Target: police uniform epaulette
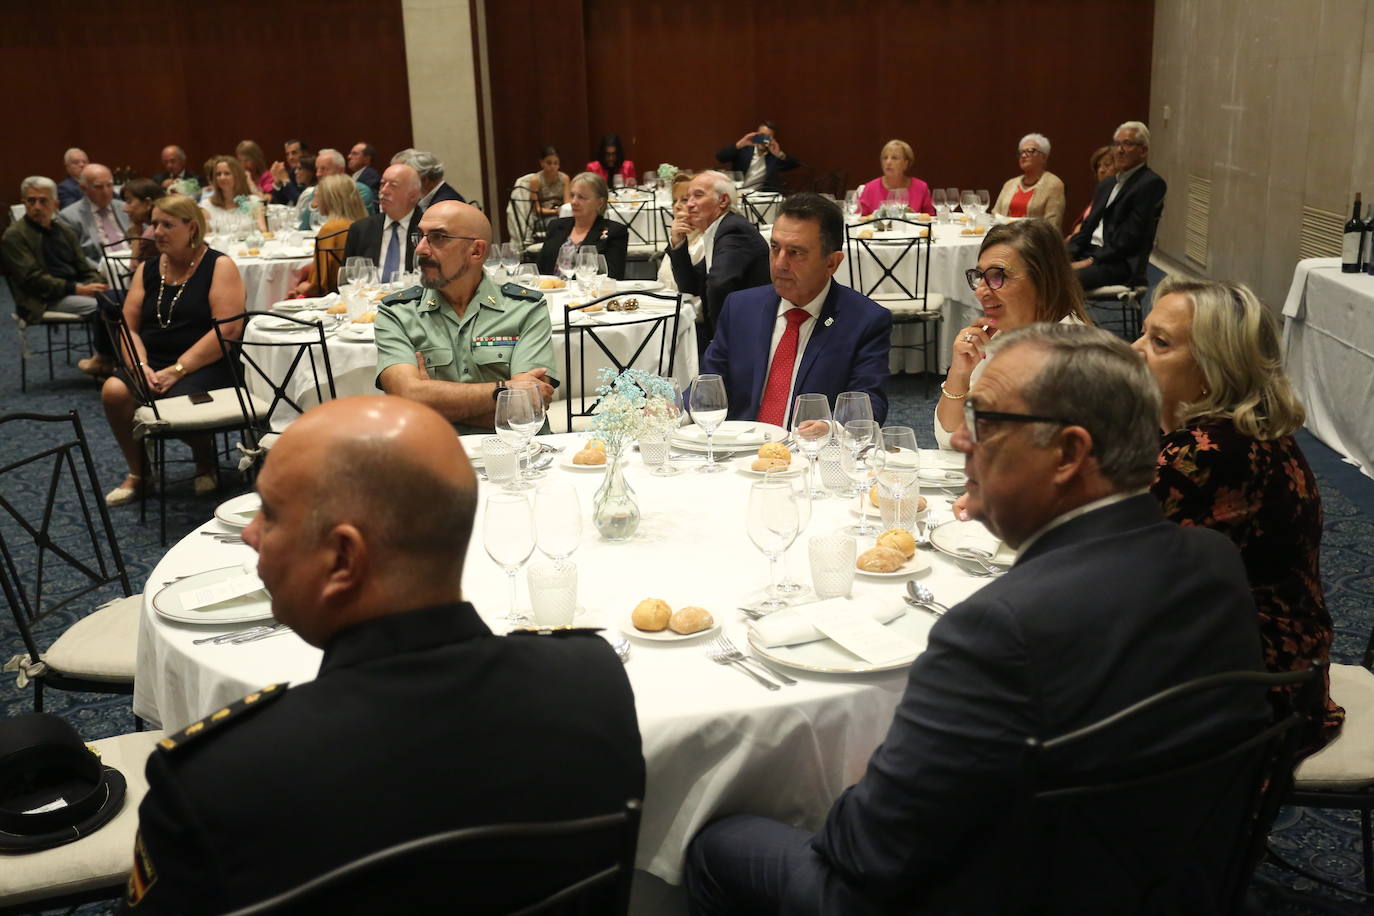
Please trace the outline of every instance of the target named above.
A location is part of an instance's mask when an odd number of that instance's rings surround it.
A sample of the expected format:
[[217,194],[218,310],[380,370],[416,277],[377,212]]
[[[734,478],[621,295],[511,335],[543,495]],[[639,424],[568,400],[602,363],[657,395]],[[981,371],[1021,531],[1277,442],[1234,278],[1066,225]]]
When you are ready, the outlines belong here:
[[384,297],[381,301],[382,304],[389,305],[419,300],[423,295],[425,289],[421,286],[417,285],[396,292]]
[[594,635],[600,633],[605,628],[599,627],[582,627],[562,626],[564,627],[540,628],[536,627],[515,629],[508,632],[507,636],[550,636],[561,637]]
[[537,302],[544,298],[544,294],[539,291],[530,289],[515,283],[507,283],[502,285],[501,291],[506,298],[532,302]]
[[246,714],[263,707],[286,693],[288,684],[284,682],[270,685],[220,709],[199,721],[191,724],[184,729],[159,741],[158,748],[165,753],[170,753],[186,746],[195,740],[223,727],[226,723],[242,719]]

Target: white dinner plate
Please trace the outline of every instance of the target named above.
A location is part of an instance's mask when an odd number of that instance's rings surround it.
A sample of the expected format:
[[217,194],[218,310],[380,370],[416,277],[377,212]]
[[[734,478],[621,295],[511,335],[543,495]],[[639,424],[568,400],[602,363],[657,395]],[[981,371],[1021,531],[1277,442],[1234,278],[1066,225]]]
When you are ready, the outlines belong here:
[[277,301],[271,306],[272,311],[296,312],[315,309],[322,310],[340,300],[338,294],[333,293],[322,297],[307,297]]
[[[917,655],[880,665],[874,665],[846,650],[828,638],[798,645],[767,648],[760,645],[750,632],[748,641],[754,652],[766,659],[788,667],[816,673],[851,674],[899,670],[908,667]],[[895,633],[913,640],[924,649],[930,627],[934,618],[926,614],[915,614],[907,611],[885,625]]]
[[[314,331],[312,328],[284,318],[269,316],[264,316],[253,319],[253,326],[258,329],[272,331],[294,331],[301,332]],[[303,310],[291,316],[303,322],[329,322],[332,318],[323,312],[316,310]]]
[[891,572],[872,572],[856,568],[856,574],[861,576],[878,579],[896,579],[913,577],[925,572],[930,569],[930,563],[926,556],[919,551],[905,562],[899,569]]
[[[618,280],[616,284],[617,293],[640,292],[654,292],[664,289],[664,284],[657,280],[640,279],[642,280]],[[652,300],[656,304],[659,300]]]
[[260,255],[263,259],[294,259],[311,257],[313,253],[309,248],[300,247],[298,248],[291,248],[279,249],[272,253],[264,253]]
[[261,507],[261,500],[259,494],[251,492],[233,498],[217,506],[214,512],[214,517],[222,523],[232,528],[241,529],[246,527],[257,514]]
[[559,460],[559,466],[565,470],[578,472],[605,471],[610,465],[609,457],[605,463],[593,465],[576,464],[573,460],[574,454],[582,449],[574,449],[570,446],[561,453]]
[[190,610],[181,610],[180,596],[188,591],[217,583],[244,572],[242,564],[193,575],[167,585],[153,597],[152,604],[155,612],[167,619],[184,623],[214,625],[244,623],[272,618],[271,600],[264,589],[216,605]]
[[[714,439],[715,447],[719,450],[735,450],[762,445],[766,441],[783,441],[787,436],[787,431],[780,426],[752,421],[732,421],[726,420],[718,427]],[[707,438],[704,430],[692,423],[675,431],[672,440],[674,446],[684,450],[703,452],[707,451]]]
[[969,548],[984,551],[992,555],[990,562],[1009,565],[1016,560],[1016,553],[1005,545],[979,521],[960,521],[956,519],[944,522],[929,531],[933,547],[948,555],[958,558],[961,550]]
[[[754,477],[764,477],[769,472],[752,469],[752,464],[759,457],[756,455],[744,455],[734,460],[733,465],[736,470]],[[776,476],[792,476],[804,472],[809,466],[806,458],[800,455],[794,455],[788,468],[784,470],[775,470],[771,473]]]
[[719,619],[716,619],[714,625],[704,630],[689,634],[679,634],[667,629],[655,632],[651,632],[640,630],[633,625],[630,614],[626,614],[619,622],[618,626],[621,631],[630,637],[651,641],[668,643],[689,641],[713,634],[719,630],[721,625]]
[[366,323],[362,324],[351,323],[342,326],[335,333],[336,338],[342,341],[365,343],[375,343],[375,324]]

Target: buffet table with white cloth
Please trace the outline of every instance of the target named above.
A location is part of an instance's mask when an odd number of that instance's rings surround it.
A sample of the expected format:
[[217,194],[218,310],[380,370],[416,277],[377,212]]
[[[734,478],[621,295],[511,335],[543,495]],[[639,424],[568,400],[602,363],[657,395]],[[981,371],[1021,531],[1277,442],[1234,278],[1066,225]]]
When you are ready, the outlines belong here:
[[[626,669],[634,689],[648,777],[637,865],[672,884],[680,882],[686,844],[709,819],[733,812],[750,812],[816,828],[840,791],[857,780],[886,731],[906,681],[906,664],[876,673],[839,674],[784,668],[799,684],[770,692],[732,668],[715,664],[703,654],[711,633],[667,642],[638,636],[628,622],[633,606],[646,597],[660,597],[675,608],[693,604],[709,609],[738,647],[748,647],[745,615],[737,608],[757,602],[767,582],[767,563],[746,534],[746,508],[754,475],[736,468],[720,474],[698,474],[689,460],[675,477],[655,477],[633,455],[625,473],[644,515],[637,531],[627,543],[604,542],[590,523],[593,495],[605,475],[598,469],[574,470],[565,462],[584,437],[576,434],[543,438],[565,450],[548,472],[575,484],[584,524],[581,545],[571,558],[578,566],[580,625],[602,625],[613,642],[627,629],[632,646]],[[291,633],[240,645],[195,645],[195,639],[230,631],[232,627],[177,623],[154,611],[159,590],[179,576],[255,562],[252,550],[241,543],[224,543],[206,533],[232,534],[235,529],[213,519],[170,549],[147,580],[140,631],[133,711],[156,726],[172,732],[268,683],[312,680],[322,655]],[[900,597],[912,577],[928,585],[940,601],[953,606],[984,584],[946,554],[922,549],[901,573],[855,577],[852,601],[866,610],[882,607],[906,610],[895,622],[920,650],[935,618],[926,611],[909,609]],[[482,546],[482,509],[492,485],[484,483],[463,575],[463,593],[498,633],[506,630],[507,576],[490,560]],[[790,552],[788,563],[798,581],[810,583],[806,539],[854,522],[854,499],[817,499],[809,525]],[[923,451],[925,466],[962,467],[962,455]],[[927,489],[932,508],[949,519],[946,491]],[[519,604],[528,608],[528,591],[522,570]],[[859,550],[872,546],[872,539],[859,538]]]
[[[286,314],[325,321],[330,364],[338,397],[378,393],[375,383],[377,355],[372,325],[347,324],[336,328],[333,317],[294,310],[303,299],[275,303]],[[584,299],[570,290],[545,291],[552,326],[555,362],[551,374],[564,383],[555,391],[551,414],[563,410],[562,400],[594,394],[598,368],[611,365],[605,354],[582,334],[573,333],[573,375],[585,353],[585,388],[579,378],[564,380],[568,335],[564,333],[564,306],[569,302]],[[632,312],[601,312],[574,317],[574,325],[594,326],[598,338],[624,362],[637,349],[648,331],[649,324],[619,324],[652,315],[669,314],[672,302],[645,297],[639,299],[640,310]],[[698,372],[694,298],[684,298],[679,319],[672,376],[685,387]],[[246,343],[309,339],[315,333],[284,322],[285,329],[254,321],[244,333]],[[295,354],[293,347],[253,349],[253,356],[275,380],[283,376]],[[294,374],[287,394],[307,408],[313,403],[315,380],[307,365]],[[659,350],[656,337],[640,354],[631,366],[657,372]],[[657,281],[622,281],[617,284],[628,300],[646,288],[659,288]],[[246,380],[251,393],[271,398],[262,378],[251,372]],[[285,404],[274,413],[273,426],[281,430],[296,414]]]
[[1340,272],[1339,258],[1306,259],[1298,263],[1284,309],[1283,345],[1286,370],[1308,413],[1306,427],[1319,439],[1357,464],[1367,476],[1374,476],[1374,338],[1374,275]]

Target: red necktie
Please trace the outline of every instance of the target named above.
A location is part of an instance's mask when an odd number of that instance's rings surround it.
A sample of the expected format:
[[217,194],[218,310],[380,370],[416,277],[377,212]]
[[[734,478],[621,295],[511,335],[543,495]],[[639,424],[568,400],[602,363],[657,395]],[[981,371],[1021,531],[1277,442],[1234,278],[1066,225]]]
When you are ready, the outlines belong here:
[[811,316],[805,309],[794,307],[784,314],[788,324],[775,350],[757,416],[757,421],[781,426],[784,421],[788,405],[788,397],[792,384],[793,370],[797,354],[800,324]]

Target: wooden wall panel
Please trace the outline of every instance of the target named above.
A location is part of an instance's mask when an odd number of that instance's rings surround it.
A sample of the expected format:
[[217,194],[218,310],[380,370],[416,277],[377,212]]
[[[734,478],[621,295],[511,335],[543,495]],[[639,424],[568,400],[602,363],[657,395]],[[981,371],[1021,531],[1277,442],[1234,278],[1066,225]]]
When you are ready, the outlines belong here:
[[230,153],[241,139],[255,139],[270,158],[280,158],[283,140],[301,135],[317,149],[332,146],[344,152],[359,139],[373,143],[383,166],[393,152],[412,143],[400,0],[299,0],[288,5],[252,0],[231,6],[150,0],[134,3],[5,3],[0,11],[0,59],[5,59],[9,106],[0,169],[0,201],[17,201],[19,180],[31,173],[62,179],[61,155],[72,145],[113,168],[127,165],[146,175],[159,171],[161,146],[177,142],[187,150],[194,170],[213,154]]
[[[715,152],[766,117],[777,122],[783,148],[817,172],[845,171],[850,187],[879,175],[879,148],[893,136],[909,141],[917,152],[913,173],[935,186],[996,189],[1016,172],[1015,145],[1024,132],[1041,131],[1055,146],[1050,166],[1068,186],[1070,213],[1083,209],[1091,194],[1086,158],[1122,120],[1147,117],[1149,98],[1153,4],[1134,0],[761,0],[699,0],[687,5],[638,3],[631,0],[566,0],[557,13],[568,26],[552,51],[564,66],[575,66],[577,45],[584,49],[586,69],[550,72],[538,58],[517,60],[492,48],[493,85],[503,98],[494,110],[498,169],[503,185],[529,169],[529,155],[502,140],[517,135],[521,144],[552,142],[564,149],[565,171],[581,167],[599,134],[618,131],[641,172],[665,161],[690,169],[713,165]],[[488,33],[543,34],[530,23],[544,21],[523,2],[487,1]],[[563,99],[567,110],[549,112],[553,99]],[[532,138],[544,123],[543,139]]]

